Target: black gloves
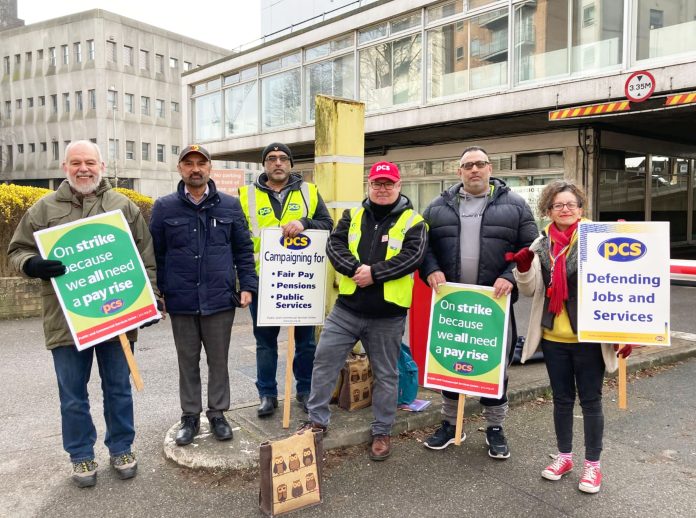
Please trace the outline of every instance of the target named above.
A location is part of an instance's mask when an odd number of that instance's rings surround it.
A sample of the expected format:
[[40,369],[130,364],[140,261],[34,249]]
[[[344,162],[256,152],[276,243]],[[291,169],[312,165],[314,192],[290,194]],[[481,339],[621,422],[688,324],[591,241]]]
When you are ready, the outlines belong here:
[[[166,318],[166,314],[164,313],[165,307],[162,299],[156,299],[156,305],[159,312],[163,314],[163,318]],[[157,319],[155,320],[151,320],[145,323],[138,328],[143,329],[149,327],[154,324],[156,324],[162,319]]]
[[66,273],[66,269],[62,262],[57,260],[45,260],[38,256],[34,256],[25,262],[23,268],[24,271],[29,277],[40,278],[44,280],[48,280],[53,277],[64,275]]

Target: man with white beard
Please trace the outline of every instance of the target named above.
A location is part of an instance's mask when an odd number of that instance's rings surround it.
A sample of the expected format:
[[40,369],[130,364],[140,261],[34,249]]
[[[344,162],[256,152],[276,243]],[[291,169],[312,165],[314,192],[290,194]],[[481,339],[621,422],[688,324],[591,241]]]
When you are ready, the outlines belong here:
[[[94,459],[94,446],[97,434],[91,417],[87,388],[94,356],[96,355],[102,382],[104,415],[106,424],[105,444],[109,451],[111,465],[119,479],[127,479],[136,476],[137,463],[131,448],[135,435],[132,399],[128,366],[119,341],[113,339],[79,352],[74,344],[69,328],[49,279],[65,274],[65,266],[59,261],[41,259],[33,236],[34,232],[110,211],[121,210],[128,224],[152,285],[156,288],[155,261],[151,235],[138,207],[125,196],[112,190],[108,181],[101,178],[105,167],[98,146],[90,141],[81,140],[70,143],[65,149],[65,159],[62,165],[66,178],[56,191],[45,196],[35,203],[22,218],[9,245],[8,254],[13,267],[27,276],[42,279],[43,321],[46,347],[51,351],[57,378],[61,410],[63,447],[70,456],[72,464],[72,479],[78,487],[95,486],[97,464]],[[134,331],[127,334],[132,346],[138,334]]]

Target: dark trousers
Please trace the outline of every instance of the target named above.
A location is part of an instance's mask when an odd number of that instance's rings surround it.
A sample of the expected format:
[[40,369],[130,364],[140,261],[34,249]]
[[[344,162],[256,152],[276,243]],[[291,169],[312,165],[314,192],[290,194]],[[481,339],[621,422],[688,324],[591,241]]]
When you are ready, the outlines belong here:
[[598,462],[602,449],[604,419],[602,407],[602,389],[605,367],[600,344],[590,343],[564,343],[542,340],[541,344],[553,394],[554,410],[554,423],[559,453],[572,453],[573,431],[573,412],[576,396],[576,386],[582,410],[585,446],[585,459]]
[[222,416],[223,411],[228,410],[230,405],[230,389],[228,367],[228,355],[231,333],[235,310],[231,309],[210,315],[170,315],[179,366],[179,387],[182,415],[197,416],[202,412],[200,365],[201,348],[205,347],[208,369],[208,409],[206,413],[208,417]]
[[[257,378],[256,385],[260,397],[277,397],[278,391],[276,377],[277,371],[279,326],[257,326],[257,310],[258,306],[257,295],[254,293],[250,307],[253,324],[253,331],[256,341]],[[294,326],[295,352],[292,362],[297,394],[309,394],[311,389],[312,372],[316,345],[314,326]],[[288,357],[287,361],[292,361]]]

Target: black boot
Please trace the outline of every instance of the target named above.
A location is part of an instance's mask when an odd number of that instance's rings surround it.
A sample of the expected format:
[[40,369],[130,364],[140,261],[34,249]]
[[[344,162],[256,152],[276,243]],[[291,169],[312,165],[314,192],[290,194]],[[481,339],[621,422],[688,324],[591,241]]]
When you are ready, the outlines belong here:
[[187,445],[193,442],[194,437],[198,434],[200,426],[200,420],[199,416],[183,416],[181,419],[181,426],[176,435],[175,442],[177,445],[182,446]]
[[260,405],[257,410],[258,417],[264,417],[271,416],[274,412],[278,405],[278,401],[276,397],[266,396],[261,396],[260,401],[261,401]]

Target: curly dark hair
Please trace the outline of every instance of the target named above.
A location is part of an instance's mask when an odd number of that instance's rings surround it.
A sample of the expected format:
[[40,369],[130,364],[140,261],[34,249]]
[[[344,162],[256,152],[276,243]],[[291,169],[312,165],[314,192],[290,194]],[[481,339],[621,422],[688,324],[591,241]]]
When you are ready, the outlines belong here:
[[540,214],[546,215],[551,208],[554,199],[556,195],[562,192],[571,192],[576,198],[579,207],[584,207],[587,201],[586,195],[582,188],[572,182],[564,180],[555,180],[546,185],[541,194],[537,206],[539,215]]

